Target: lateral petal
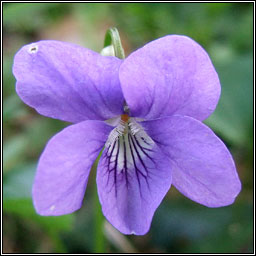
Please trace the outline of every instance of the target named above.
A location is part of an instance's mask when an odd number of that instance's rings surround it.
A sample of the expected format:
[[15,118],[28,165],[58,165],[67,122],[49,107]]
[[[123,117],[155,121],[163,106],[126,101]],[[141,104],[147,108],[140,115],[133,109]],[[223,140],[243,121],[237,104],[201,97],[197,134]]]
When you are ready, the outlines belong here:
[[209,207],[218,207],[232,204],[239,193],[241,189],[241,183],[232,157],[225,145],[207,126],[193,118],[184,116],[174,116],[170,117],[149,121],[142,124],[145,129],[152,138],[171,160],[171,165],[173,180],[173,184],[179,191],[192,200]]
[[91,167],[102,148],[107,138],[109,132],[111,128],[101,121],[92,121],[88,120],[68,127],[63,130],[52,138],[48,143],[40,158],[33,187],[33,201],[36,211],[41,215],[61,215],[71,213],[80,208],[82,203]]

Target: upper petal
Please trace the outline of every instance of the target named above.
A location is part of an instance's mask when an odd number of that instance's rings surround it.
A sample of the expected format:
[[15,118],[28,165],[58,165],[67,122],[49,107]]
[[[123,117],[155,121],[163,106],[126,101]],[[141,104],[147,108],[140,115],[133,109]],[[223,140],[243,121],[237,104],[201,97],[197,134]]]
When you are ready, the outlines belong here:
[[158,118],[162,116],[169,116],[173,114],[180,114],[190,116],[202,121],[209,116],[214,110],[217,104],[220,93],[220,85],[217,73],[214,68],[208,55],[200,45],[186,36],[170,35],[150,42],[133,53],[124,61],[120,67],[120,80],[124,95],[132,116],[141,117],[148,119]]
[[124,101],[118,77],[118,72],[121,61],[114,57],[104,57],[97,53],[85,48],[68,43],[57,41],[40,41],[22,47],[16,55],[14,59],[13,72],[17,80],[16,87],[17,92],[20,97],[25,103],[34,108],[41,114],[50,117],[72,122],[78,122],[89,119],[98,120],[105,120],[122,113]]
[[121,232],[125,234],[130,234],[143,235],[149,230],[153,215],[156,209],[159,205],[169,189],[171,185],[171,177],[170,162],[155,143],[143,132],[137,130],[136,135],[129,132],[125,134],[104,150],[98,166],[97,177],[98,193],[102,208],[103,213],[109,222]]
[[42,215],[61,215],[70,213],[80,208],[81,206],[85,191],[90,170],[93,163],[97,157],[105,142],[111,127],[100,121],[92,121],[88,120],[68,127],[53,137],[48,143],[40,158],[33,187],[33,202],[37,212]]
[[157,143],[166,154],[172,161],[171,168],[172,170],[173,184],[181,193],[193,200],[209,207],[218,207],[228,205],[233,203],[241,188],[241,184],[231,155],[226,147],[220,139],[206,126],[202,123],[190,117],[179,116],[170,117],[142,123],[148,133]]

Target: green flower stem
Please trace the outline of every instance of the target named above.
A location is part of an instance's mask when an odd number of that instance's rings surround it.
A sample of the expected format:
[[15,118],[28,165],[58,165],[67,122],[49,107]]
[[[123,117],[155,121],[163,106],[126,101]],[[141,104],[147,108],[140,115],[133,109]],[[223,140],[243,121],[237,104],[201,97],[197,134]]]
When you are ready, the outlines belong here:
[[[101,206],[98,199],[97,186],[95,181],[94,196],[94,210],[95,214],[94,217],[94,253],[104,253],[105,251],[105,242],[106,244],[103,228],[104,230],[104,217],[102,213]],[[118,31],[116,28],[111,28],[107,30],[105,37],[104,44],[104,48],[101,52],[102,55],[107,56],[114,56],[118,58],[123,59],[125,58],[124,50],[123,49]],[[93,174],[94,172],[96,176],[97,167],[99,159],[102,153],[102,150],[92,168]]]
[[[102,51],[101,52],[102,55],[107,56],[114,56],[121,59],[125,59],[125,54],[122,45],[118,30],[116,29],[118,28],[111,28],[107,30],[105,37],[104,43],[104,47]],[[129,109],[125,100],[123,105],[124,107],[124,112],[129,115]]]
[[[101,206],[99,202],[97,190],[97,185],[95,181],[94,192],[93,190],[94,198],[93,196],[94,218],[94,231],[93,229],[94,234],[94,238],[93,243],[94,241],[93,249],[93,253],[105,253],[105,244],[104,225],[104,217],[102,213]],[[92,172],[94,173],[94,179],[96,182],[96,175],[98,163],[100,157],[102,153],[102,150],[101,153],[99,155],[92,168]]]
[[115,28],[111,28],[107,30],[105,37],[104,44],[104,48],[108,46],[113,45],[114,49],[114,56],[121,59],[124,59],[125,57],[124,51],[122,46],[121,41],[118,30]]

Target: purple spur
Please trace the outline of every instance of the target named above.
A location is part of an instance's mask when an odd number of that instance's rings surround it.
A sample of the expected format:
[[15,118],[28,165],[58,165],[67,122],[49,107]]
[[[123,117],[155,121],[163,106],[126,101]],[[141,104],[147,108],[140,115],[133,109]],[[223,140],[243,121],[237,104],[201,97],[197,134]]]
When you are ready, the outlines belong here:
[[216,72],[207,53],[200,45],[186,36],[169,35],[146,44],[123,60],[109,56],[104,56],[85,48],[68,43],[56,41],[41,41],[24,46],[19,50],[14,59],[13,72],[17,80],[16,89],[20,98],[39,113],[45,116],[74,123],[51,138],[40,157],[32,193],[33,202],[38,215],[60,215],[72,213],[81,207],[91,167],[104,146],[97,168],[97,185],[99,198],[103,213],[108,221],[122,233],[142,235],[148,232],[155,211],[170,188],[172,184],[185,196],[196,202],[209,207],[219,207],[232,204],[240,191],[241,185],[231,154],[221,140],[203,122],[214,110],[220,97],[220,83]]

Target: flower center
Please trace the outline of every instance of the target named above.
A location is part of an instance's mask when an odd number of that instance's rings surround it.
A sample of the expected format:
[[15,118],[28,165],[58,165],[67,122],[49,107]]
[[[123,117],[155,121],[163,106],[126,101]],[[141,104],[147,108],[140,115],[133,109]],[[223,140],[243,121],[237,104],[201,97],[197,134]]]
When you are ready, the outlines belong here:
[[125,114],[122,114],[121,116],[121,120],[125,122],[125,123],[128,122],[129,118],[129,115]]
[[142,162],[145,157],[149,157],[155,144],[154,142],[148,135],[143,128],[133,117],[128,117],[130,116],[126,114],[122,114],[120,118],[118,125],[112,130],[109,136],[105,145],[107,152],[107,157],[109,160],[109,166],[115,169],[119,172],[125,169],[129,170],[128,169],[132,166],[136,165],[138,159]]

